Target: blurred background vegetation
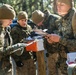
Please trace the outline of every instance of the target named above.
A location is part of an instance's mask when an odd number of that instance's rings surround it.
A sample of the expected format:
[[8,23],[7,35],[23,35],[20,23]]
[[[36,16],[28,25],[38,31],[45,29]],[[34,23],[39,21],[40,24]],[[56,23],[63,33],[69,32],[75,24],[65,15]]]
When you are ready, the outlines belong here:
[[[20,11],[22,10],[27,12],[29,16],[29,19],[31,17],[31,13],[35,10],[38,9],[42,11],[46,10],[47,8],[50,12],[55,13],[56,13],[56,0],[0,0],[0,5],[5,4],[9,4],[14,7],[14,8],[16,12],[16,14]],[[75,3],[76,5],[76,0],[74,0],[74,7],[76,7],[76,6]]]

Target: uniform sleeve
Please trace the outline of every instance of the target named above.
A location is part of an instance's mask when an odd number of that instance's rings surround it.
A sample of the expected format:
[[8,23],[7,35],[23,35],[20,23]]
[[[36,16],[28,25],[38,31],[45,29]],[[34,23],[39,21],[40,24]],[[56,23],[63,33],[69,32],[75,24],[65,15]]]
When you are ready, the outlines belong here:
[[[69,50],[74,51],[76,51],[76,12],[75,12],[72,18],[72,27],[73,31],[74,39],[68,39],[61,37],[60,42],[62,45],[67,46],[68,50],[71,51]],[[70,34],[70,36],[71,36],[71,35]]]
[[60,42],[58,43],[62,44],[62,45],[67,47],[68,51],[76,51],[76,38],[74,39],[68,39],[61,37],[60,40]]
[[12,32],[10,33],[13,40],[13,44],[14,44],[18,43],[19,39],[20,35],[19,37],[20,34],[18,29],[14,28],[10,31]]
[[57,24],[59,23],[60,17],[61,16],[56,15],[58,16],[52,15],[50,15],[50,16],[46,22],[45,26],[46,24],[45,29],[47,26],[48,31],[46,32],[51,33],[55,33],[56,35],[55,31],[56,32],[55,30],[57,30]]
[[18,49],[22,47],[26,47],[28,45],[24,43],[17,43],[17,44],[10,46],[9,46],[6,48],[4,48],[3,53],[5,55],[11,54],[13,51]]

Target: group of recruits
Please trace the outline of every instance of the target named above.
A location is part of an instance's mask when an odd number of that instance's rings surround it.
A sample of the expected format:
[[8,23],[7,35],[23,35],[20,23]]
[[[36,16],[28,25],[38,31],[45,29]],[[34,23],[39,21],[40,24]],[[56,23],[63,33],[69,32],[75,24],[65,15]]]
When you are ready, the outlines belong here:
[[[76,48],[76,20],[76,15],[75,8],[73,6],[73,0],[57,0],[56,2],[57,10],[57,14],[52,14],[48,11],[47,10],[43,12],[39,10],[35,10],[32,14],[32,18],[31,16],[32,21],[36,24],[37,28],[42,29],[48,29],[47,32],[48,34],[45,36],[44,41],[44,47],[48,54],[46,54],[48,66],[48,75],[76,75],[76,72],[74,71],[76,67],[68,67],[66,63],[67,57],[67,53],[71,52],[75,52]],[[24,50],[26,45],[24,39],[28,37],[33,31],[30,25],[27,24],[28,18],[28,16],[26,12],[24,11],[20,11],[17,16],[17,22],[15,26],[14,26],[11,30],[9,26],[12,22],[12,21],[15,17],[16,16],[13,7],[7,4],[3,4],[0,8],[0,75],[11,75],[10,70],[9,72],[10,67],[9,69],[10,64],[9,59],[10,55],[15,61],[17,66],[16,67],[16,71],[17,75],[36,75],[36,64],[35,66],[34,61],[35,60],[31,59],[30,53],[25,50],[23,52],[19,51],[15,53],[10,53],[13,51],[17,49],[24,48]]]

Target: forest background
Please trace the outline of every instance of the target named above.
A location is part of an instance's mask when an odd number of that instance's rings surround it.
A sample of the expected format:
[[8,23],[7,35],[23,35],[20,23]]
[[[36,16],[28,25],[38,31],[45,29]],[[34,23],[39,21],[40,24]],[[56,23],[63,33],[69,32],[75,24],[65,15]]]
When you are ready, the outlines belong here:
[[[14,7],[14,8],[16,12],[16,14],[20,11],[22,10],[27,12],[29,17],[30,18],[33,11],[38,9],[42,11],[46,10],[47,9],[52,13],[56,13],[56,0],[0,0],[0,6],[3,4],[9,4]],[[74,0],[74,6],[76,9],[76,0]]]

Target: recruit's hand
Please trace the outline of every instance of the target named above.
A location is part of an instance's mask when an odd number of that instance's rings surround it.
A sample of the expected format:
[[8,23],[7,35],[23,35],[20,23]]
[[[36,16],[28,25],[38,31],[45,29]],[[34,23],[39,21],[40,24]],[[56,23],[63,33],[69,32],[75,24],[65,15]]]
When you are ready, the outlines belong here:
[[59,42],[60,38],[60,36],[56,34],[47,34],[49,35],[45,35],[47,36],[45,37],[49,43]]

